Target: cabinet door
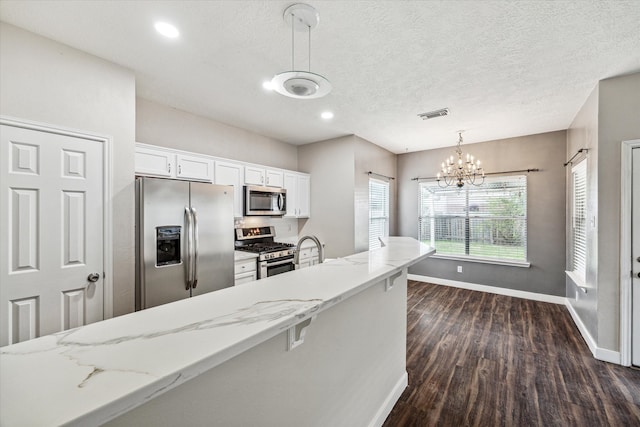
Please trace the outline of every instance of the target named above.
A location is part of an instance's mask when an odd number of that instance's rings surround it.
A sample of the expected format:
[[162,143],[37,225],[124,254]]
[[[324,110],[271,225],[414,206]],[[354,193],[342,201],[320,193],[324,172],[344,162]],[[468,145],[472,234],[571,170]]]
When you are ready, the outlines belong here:
[[297,186],[298,174],[286,173],[284,175],[284,187],[287,191],[287,195],[286,204],[287,208],[286,212],[285,217],[290,217],[294,218],[297,217],[298,206],[297,197]]
[[298,175],[297,186],[297,205],[298,211],[297,216],[303,218],[310,218],[310,175],[302,174]]
[[238,274],[235,275],[235,280],[234,285],[237,286],[242,284],[251,282],[257,280],[257,276],[256,271],[252,271],[254,272],[250,272]]
[[244,167],[240,164],[216,161],[215,164],[215,176],[214,183],[221,185],[230,185],[234,186],[234,217],[243,217],[243,177]]
[[168,177],[175,177],[175,155],[161,150],[157,150],[141,147],[136,147],[135,154],[135,171],[137,175]]
[[280,170],[268,169],[265,171],[266,177],[266,185],[271,187],[275,187],[282,188],[284,185],[284,173]]
[[178,178],[194,180],[199,180],[209,182],[213,182],[214,172],[214,163],[212,160],[205,157],[200,157],[177,154],[177,166],[176,177]]
[[250,185],[254,185],[265,186],[265,169],[253,166],[245,165],[245,175],[244,180],[245,184]]

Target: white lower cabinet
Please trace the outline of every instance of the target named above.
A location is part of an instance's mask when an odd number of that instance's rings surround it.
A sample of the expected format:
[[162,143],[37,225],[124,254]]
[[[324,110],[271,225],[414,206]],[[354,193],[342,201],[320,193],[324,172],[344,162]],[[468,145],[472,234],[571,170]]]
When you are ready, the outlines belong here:
[[257,262],[256,258],[249,258],[235,261],[234,265],[234,269],[235,279],[234,283],[236,286],[242,284],[257,280]]
[[299,249],[300,253],[299,258],[299,267],[300,269],[308,267],[315,265],[319,263],[319,256],[317,247],[307,247],[305,248]]

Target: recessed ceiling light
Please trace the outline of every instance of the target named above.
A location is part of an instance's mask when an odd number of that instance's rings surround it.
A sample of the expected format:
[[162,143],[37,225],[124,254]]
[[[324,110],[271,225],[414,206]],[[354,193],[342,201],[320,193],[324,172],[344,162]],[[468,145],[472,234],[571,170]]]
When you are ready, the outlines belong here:
[[271,81],[265,81],[262,83],[262,87],[266,90],[271,91],[275,90],[274,89],[273,85]]
[[322,112],[321,115],[322,119],[329,120],[333,118],[334,117],[334,113],[330,111],[324,111],[326,112]]
[[177,28],[174,26],[168,23],[164,22],[156,22],[154,26],[157,31],[164,36],[170,38],[176,38],[179,36],[179,32]]

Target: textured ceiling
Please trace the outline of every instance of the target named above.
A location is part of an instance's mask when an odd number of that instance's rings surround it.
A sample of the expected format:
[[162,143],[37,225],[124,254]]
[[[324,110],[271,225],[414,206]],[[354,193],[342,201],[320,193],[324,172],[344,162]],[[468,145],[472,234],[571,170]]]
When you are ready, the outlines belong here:
[[[291,32],[281,16],[290,1],[20,1],[1,0],[0,19],[132,69],[136,75],[137,94],[142,97],[294,144],[303,144],[353,133],[395,153],[455,145],[458,130],[465,130],[465,143],[566,129],[599,80],[640,70],[640,1],[307,1],[320,13],[320,23],[312,33],[311,70],[329,78],[334,90],[324,98],[313,100],[290,99],[262,89],[262,82],[291,67]],[[180,29],[181,37],[175,41],[161,38],[152,27],[156,19],[172,22]],[[296,68],[306,68],[307,52],[305,34],[296,33]],[[445,107],[452,111],[449,116],[422,122],[416,114]],[[319,119],[323,110],[333,110],[335,118],[329,122]]]

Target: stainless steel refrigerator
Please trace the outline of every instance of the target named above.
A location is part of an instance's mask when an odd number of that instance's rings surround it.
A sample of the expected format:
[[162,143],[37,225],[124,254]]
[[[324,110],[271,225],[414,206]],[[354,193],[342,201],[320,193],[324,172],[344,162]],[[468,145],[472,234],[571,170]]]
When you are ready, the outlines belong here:
[[234,285],[234,234],[233,187],[202,183],[142,177],[136,180],[136,311],[228,287]]

